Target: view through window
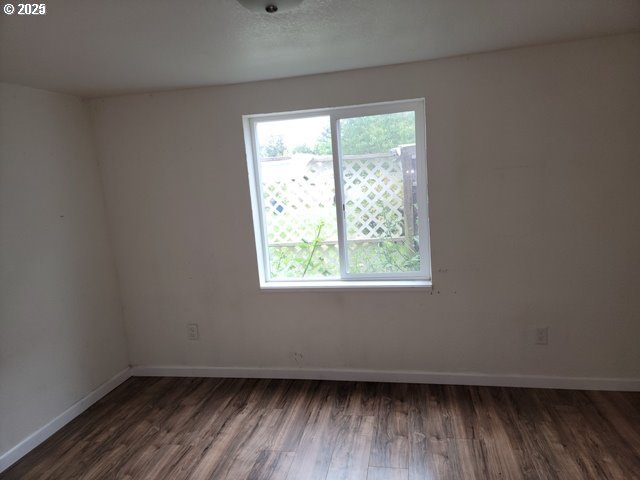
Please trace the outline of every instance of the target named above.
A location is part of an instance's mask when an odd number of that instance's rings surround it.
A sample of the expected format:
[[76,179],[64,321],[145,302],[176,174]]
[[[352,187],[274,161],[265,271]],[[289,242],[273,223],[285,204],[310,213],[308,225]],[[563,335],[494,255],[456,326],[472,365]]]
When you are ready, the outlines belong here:
[[248,154],[252,176],[254,218],[257,222],[256,237],[263,282],[323,280],[428,280],[430,276],[428,228],[426,210],[426,170],[424,136],[424,106],[422,100],[290,114],[247,117],[245,125],[251,146]]

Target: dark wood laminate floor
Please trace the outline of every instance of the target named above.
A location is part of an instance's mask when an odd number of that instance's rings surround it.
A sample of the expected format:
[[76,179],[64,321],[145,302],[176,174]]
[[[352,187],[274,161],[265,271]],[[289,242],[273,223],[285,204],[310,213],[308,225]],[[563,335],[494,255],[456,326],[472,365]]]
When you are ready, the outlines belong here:
[[640,479],[640,393],[597,392],[477,387],[312,381],[136,377],[130,379],[0,476],[4,479],[242,479],[321,480],[506,479]]

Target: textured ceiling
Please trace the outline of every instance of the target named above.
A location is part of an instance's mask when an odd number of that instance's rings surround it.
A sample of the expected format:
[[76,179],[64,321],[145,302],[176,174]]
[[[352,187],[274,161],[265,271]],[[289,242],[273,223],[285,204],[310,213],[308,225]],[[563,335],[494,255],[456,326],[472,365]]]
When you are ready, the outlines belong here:
[[0,80],[86,96],[232,83],[310,74],[436,58],[462,54],[640,30],[640,0],[305,0],[298,9],[273,15],[250,12],[233,0],[56,0],[47,2],[47,15],[42,17],[0,14]]

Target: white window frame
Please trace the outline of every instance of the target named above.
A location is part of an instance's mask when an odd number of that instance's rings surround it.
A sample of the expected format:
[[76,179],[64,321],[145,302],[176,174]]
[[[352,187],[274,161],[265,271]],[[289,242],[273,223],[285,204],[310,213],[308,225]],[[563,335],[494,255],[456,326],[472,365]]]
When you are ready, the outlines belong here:
[[[260,287],[266,290],[272,289],[281,290],[316,289],[425,288],[431,288],[431,253],[428,208],[425,103],[424,98],[363,105],[267,114],[243,115],[246,152]],[[344,216],[344,198],[343,177],[339,128],[341,119],[402,112],[413,111],[415,115],[416,141],[416,165],[418,216],[418,231],[420,246],[420,270],[416,272],[372,273],[364,273],[356,274],[347,272],[348,260],[348,248],[346,248],[346,220]],[[330,116],[333,164],[334,173],[340,271],[340,278],[328,277],[324,279],[270,279],[265,210],[263,206],[263,201],[256,131],[255,124],[264,121],[275,121],[305,118],[316,116]]]

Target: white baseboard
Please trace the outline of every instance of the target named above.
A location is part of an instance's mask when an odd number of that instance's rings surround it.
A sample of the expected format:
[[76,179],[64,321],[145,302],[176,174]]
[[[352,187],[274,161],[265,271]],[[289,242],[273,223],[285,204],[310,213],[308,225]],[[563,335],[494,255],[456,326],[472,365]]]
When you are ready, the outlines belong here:
[[233,367],[150,366],[136,366],[131,369],[131,376],[217,377],[228,378],[266,378],[381,382],[489,386],[591,390],[628,391],[640,391],[640,378],[559,377],[555,376],[513,375],[500,375],[477,373],[440,373],[417,371],[385,371],[350,369],[265,368]]
[[331,369],[236,367],[149,366],[136,366],[123,370],[6,452],[0,455],[0,474],[17,461],[130,377],[135,376],[208,377],[233,378],[262,378],[355,381],[434,384],[544,388],[622,391],[640,391],[640,378],[559,377],[553,376],[518,375],[500,375],[477,373],[441,373],[417,371],[382,371],[358,369]]
[[51,436],[107,394],[125,381],[131,376],[130,372],[131,368],[126,368],[81,399],[59,415],[37,430],[28,436],[15,446],[0,455],[0,473],[7,469],[17,461]]

